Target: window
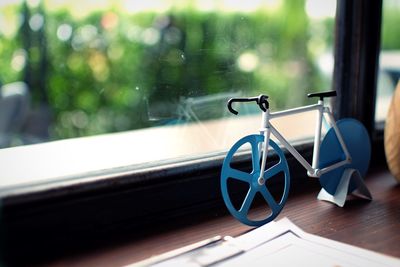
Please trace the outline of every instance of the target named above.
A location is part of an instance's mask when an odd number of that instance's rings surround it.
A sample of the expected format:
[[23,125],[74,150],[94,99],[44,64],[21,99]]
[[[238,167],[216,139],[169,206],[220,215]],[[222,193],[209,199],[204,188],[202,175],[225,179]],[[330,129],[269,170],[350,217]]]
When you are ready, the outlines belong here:
[[[247,3],[239,1],[148,1],[138,4],[131,1],[105,1],[95,5],[90,1],[30,1],[3,1],[0,27],[2,46],[0,53],[4,71],[0,76],[3,83],[2,92],[4,101],[11,96],[18,99],[12,104],[13,112],[3,113],[4,128],[0,134],[1,147],[14,146],[109,133],[120,133],[79,140],[70,140],[3,151],[2,157],[10,168],[9,178],[3,180],[2,186],[25,183],[27,169],[30,174],[30,181],[44,181],[57,177],[70,177],[78,174],[134,165],[151,164],[160,161],[198,157],[227,150],[241,136],[257,132],[259,125],[259,112],[255,106],[239,105],[239,117],[232,116],[226,108],[226,102],[230,97],[266,94],[270,96],[271,109],[275,111],[311,103],[306,97],[306,93],[330,88],[333,68],[333,43],[335,0],[322,4],[318,1],[255,1]],[[309,123],[311,114],[305,114],[280,121],[277,126],[289,139],[305,139],[313,134],[313,125]],[[12,163],[17,158],[22,167]]]
[[377,123],[384,121],[386,116],[393,92],[400,78],[400,43],[397,37],[400,32],[397,26],[400,21],[398,14],[400,11],[400,1],[396,0],[384,0],[383,2],[381,40],[380,64],[379,71],[377,91],[376,108],[375,119]]

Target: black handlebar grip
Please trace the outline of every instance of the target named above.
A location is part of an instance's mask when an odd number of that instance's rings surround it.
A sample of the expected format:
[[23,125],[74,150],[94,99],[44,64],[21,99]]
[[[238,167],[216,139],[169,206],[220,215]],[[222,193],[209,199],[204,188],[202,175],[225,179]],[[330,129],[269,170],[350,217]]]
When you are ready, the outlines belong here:
[[228,108],[229,111],[235,115],[239,114],[238,113],[237,111],[232,108],[232,104],[235,100],[236,99],[232,98],[230,99],[229,99],[227,104]]

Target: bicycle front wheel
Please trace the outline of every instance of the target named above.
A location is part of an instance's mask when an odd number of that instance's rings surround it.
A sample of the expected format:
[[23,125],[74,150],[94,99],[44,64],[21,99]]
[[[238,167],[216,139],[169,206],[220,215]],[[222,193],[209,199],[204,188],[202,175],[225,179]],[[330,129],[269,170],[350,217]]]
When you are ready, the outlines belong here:
[[[283,152],[274,141],[269,140],[269,147],[273,149],[268,156],[268,159],[274,152],[278,157],[278,162],[272,166],[268,167],[264,174],[264,178],[266,182],[283,173],[284,179],[284,187],[282,195],[278,199],[272,195],[266,183],[259,184],[258,179],[260,176],[261,167],[260,160],[261,155],[260,150],[260,145],[264,140],[264,135],[249,135],[244,137],[234,144],[228,153],[223,163],[221,174],[221,190],[224,201],[229,211],[236,219],[245,224],[252,226],[259,226],[268,223],[278,216],[282,209],[287,199],[290,186],[290,176],[287,162]],[[233,157],[238,150],[246,144],[250,144],[251,148],[251,152],[252,166],[252,170],[248,172],[232,167]],[[231,195],[228,189],[228,181],[235,180],[243,182],[247,185],[247,193],[239,208],[236,208],[232,200]],[[270,209],[258,219],[249,218],[249,212],[255,199],[256,194],[260,194]]]

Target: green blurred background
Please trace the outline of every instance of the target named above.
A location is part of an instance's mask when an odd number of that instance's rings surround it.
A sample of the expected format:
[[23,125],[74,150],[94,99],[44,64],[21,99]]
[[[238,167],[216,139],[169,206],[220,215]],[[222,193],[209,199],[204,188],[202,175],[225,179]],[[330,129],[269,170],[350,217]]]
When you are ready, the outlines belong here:
[[[188,122],[187,109],[194,110],[193,105],[218,99],[224,100],[229,96],[250,96],[262,93],[269,95],[272,109],[276,110],[307,104],[306,92],[330,89],[333,57],[335,1],[291,1],[287,0],[263,1],[156,1],[88,1],[34,0],[26,1],[6,0],[0,6],[0,80],[3,85],[22,80],[28,85],[30,102],[25,121],[12,135],[26,138],[13,138],[7,146],[106,133]],[[215,104],[196,116],[196,120],[217,119],[227,115],[223,106]],[[392,42],[399,42],[399,38],[393,38],[386,46],[390,46]],[[399,16],[393,16],[393,22],[398,24]]]

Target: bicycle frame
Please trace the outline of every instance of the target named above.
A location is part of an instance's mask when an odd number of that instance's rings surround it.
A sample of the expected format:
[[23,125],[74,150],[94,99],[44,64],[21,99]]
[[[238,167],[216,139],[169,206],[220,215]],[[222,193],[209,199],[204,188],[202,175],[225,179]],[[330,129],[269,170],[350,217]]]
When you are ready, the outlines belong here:
[[[328,172],[351,162],[351,157],[341,134],[337,126],[329,107],[325,107],[323,100],[319,100],[317,104],[291,109],[274,113],[270,113],[268,108],[266,112],[262,112],[262,123],[260,131],[260,134],[264,135],[264,141],[262,145],[262,151],[267,152],[268,145],[271,134],[276,137],[279,141],[300,163],[307,171],[308,176],[318,178],[322,175]],[[317,114],[315,131],[314,142],[312,165],[287,141],[271,123],[270,120],[279,117],[306,112],[313,110],[317,110],[318,114]],[[321,139],[322,119],[324,118],[332,126],[334,130],[342,149],[346,155],[346,159],[332,164],[319,170],[318,168]],[[264,183],[264,174],[266,166],[267,153],[262,153],[262,160],[259,183]],[[329,119],[327,120],[326,115]]]

